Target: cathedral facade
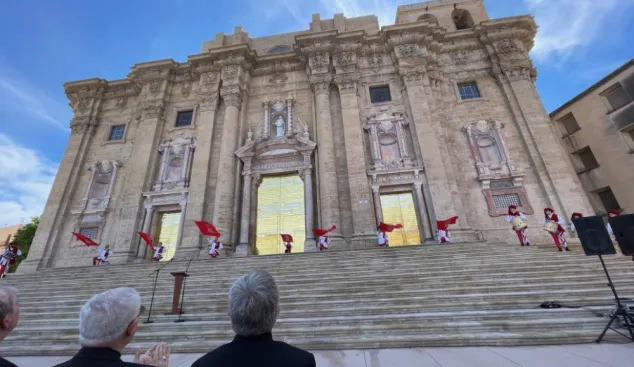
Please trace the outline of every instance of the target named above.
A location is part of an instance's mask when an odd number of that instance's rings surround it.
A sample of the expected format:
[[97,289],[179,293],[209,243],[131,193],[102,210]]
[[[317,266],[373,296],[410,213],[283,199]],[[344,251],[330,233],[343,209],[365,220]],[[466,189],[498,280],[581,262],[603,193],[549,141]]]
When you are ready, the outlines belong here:
[[333,226],[331,251],[375,247],[378,222],[402,223],[405,228],[391,233],[391,244],[403,245],[435,242],[436,221],[459,215],[458,223],[451,228],[453,241],[516,242],[516,236],[505,219],[509,205],[516,205],[526,213],[535,238],[551,238],[541,229],[542,207],[553,207],[566,218],[573,212],[592,212],[575,173],[555,135],[534,84],[537,75],[529,56],[537,28],[531,15],[490,20],[481,0],[438,1],[399,6],[395,24],[379,28],[376,16],[348,18],[339,13],[329,20],[314,14],[308,30],[253,39],[239,26],[232,35],[217,34],[213,40],[204,42],[202,51],[183,62],[164,60],[136,64],[124,80],[89,79],[64,84],[74,114],[70,138],[28,258],[21,264],[19,272],[84,264],[94,251],[72,237],[75,231],[113,249],[112,263],[143,261],[152,255],[137,233],[144,232],[168,247],[168,257],[186,258],[205,256],[207,243],[193,221],[203,220],[214,224],[222,234],[225,256],[252,256],[283,252],[279,233],[294,235],[294,252],[316,250],[312,228]]

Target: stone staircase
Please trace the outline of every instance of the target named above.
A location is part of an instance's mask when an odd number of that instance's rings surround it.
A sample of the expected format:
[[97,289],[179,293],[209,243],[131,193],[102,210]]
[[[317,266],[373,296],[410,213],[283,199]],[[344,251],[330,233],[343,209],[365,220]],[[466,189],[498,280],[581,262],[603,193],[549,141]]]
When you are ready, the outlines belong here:
[[[572,253],[557,252],[554,247],[537,248],[490,244],[453,244],[353,251],[340,251],[241,258],[200,259],[192,262],[186,288],[185,323],[174,323],[175,316],[166,314],[171,306],[173,280],[169,272],[184,270],[188,262],[172,262],[160,273],[153,313],[154,323],[140,326],[128,351],[145,348],[156,342],[168,342],[177,353],[205,352],[233,338],[227,315],[227,293],[233,279],[253,269],[265,269],[274,275],[280,288],[281,312],[274,332],[277,339],[288,338],[289,343],[310,350],[443,346],[523,345],[585,343],[594,341],[608,320],[595,314],[604,314],[613,308],[613,298],[598,258],[584,256],[579,246]],[[3,282],[20,287],[21,319],[17,329],[0,344],[0,356],[69,355],[77,350],[78,311],[85,301],[98,292],[117,286],[132,286],[140,292],[147,312],[152,292],[153,277],[147,277],[159,263],[116,266],[82,267],[43,271],[32,275],[11,275]],[[607,265],[622,297],[634,296],[634,265],[629,257],[606,256]],[[539,309],[538,305],[547,300],[583,308]],[[605,340],[622,341],[611,330]]]

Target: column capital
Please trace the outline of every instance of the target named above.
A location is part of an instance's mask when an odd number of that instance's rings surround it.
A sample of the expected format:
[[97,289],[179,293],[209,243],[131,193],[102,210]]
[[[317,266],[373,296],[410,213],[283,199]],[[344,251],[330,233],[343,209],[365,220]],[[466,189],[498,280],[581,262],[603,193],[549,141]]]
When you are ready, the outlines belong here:
[[377,194],[380,193],[380,185],[376,184],[374,184],[371,186],[373,193]]
[[419,190],[422,188],[422,182],[414,182],[413,185],[414,189]]
[[357,89],[357,84],[360,79],[359,72],[351,72],[353,73],[340,74],[334,75],[334,83],[338,86],[340,93],[356,93]]
[[309,79],[309,83],[310,83],[315,95],[323,94],[330,95],[330,87],[333,78],[331,74],[327,73],[328,74],[320,74],[310,75]]
[[242,103],[243,96],[243,92],[238,85],[231,85],[229,86],[225,86],[220,89],[220,94],[224,101],[227,106],[233,106],[239,108],[241,107]]

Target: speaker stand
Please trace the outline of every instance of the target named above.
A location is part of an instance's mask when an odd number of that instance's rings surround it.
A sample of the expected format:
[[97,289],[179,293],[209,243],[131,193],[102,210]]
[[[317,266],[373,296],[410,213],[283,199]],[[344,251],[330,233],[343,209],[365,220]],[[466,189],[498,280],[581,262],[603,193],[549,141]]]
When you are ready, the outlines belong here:
[[624,321],[629,332],[629,337],[615,330],[614,331],[622,335],[627,338],[631,341],[634,341],[634,319],[629,314],[626,308],[622,305],[603,259],[601,254],[599,256],[600,260],[603,268],[608,280],[608,285],[611,289],[613,293],[617,306],[616,310],[613,314],[603,331],[600,335],[595,342],[600,343],[607,332],[611,327],[612,324],[617,318],[622,317]]

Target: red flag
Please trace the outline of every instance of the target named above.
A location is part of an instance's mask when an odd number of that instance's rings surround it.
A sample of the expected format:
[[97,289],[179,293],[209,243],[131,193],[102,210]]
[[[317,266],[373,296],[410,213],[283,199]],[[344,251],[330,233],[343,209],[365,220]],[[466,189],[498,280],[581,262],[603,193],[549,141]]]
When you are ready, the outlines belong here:
[[332,225],[329,229],[323,229],[317,228],[313,229],[313,233],[318,237],[323,236],[328,233],[336,229],[336,225]]
[[437,221],[437,229],[440,230],[448,230],[448,226],[456,223],[459,217],[457,216],[450,218],[445,220]]
[[90,247],[93,246],[99,246],[99,244],[94,241],[90,238],[80,233],[72,232],[72,233],[77,239],[85,244]]
[[403,228],[402,224],[395,224],[397,225],[388,224],[381,222],[379,227],[381,232],[391,232],[395,229],[398,229]]
[[216,237],[220,237],[221,235],[214,225],[208,222],[202,221],[195,221],[196,224],[204,236]]
[[292,243],[293,241],[293,237],[291,235],[287,234],[280,234],[284,242],[289,243],[289,242]]
[[153,241],[151,237],[147,234],[143,232],[138,232],[138,233],[141,237],[146,243],[149,247],[153,249]]

